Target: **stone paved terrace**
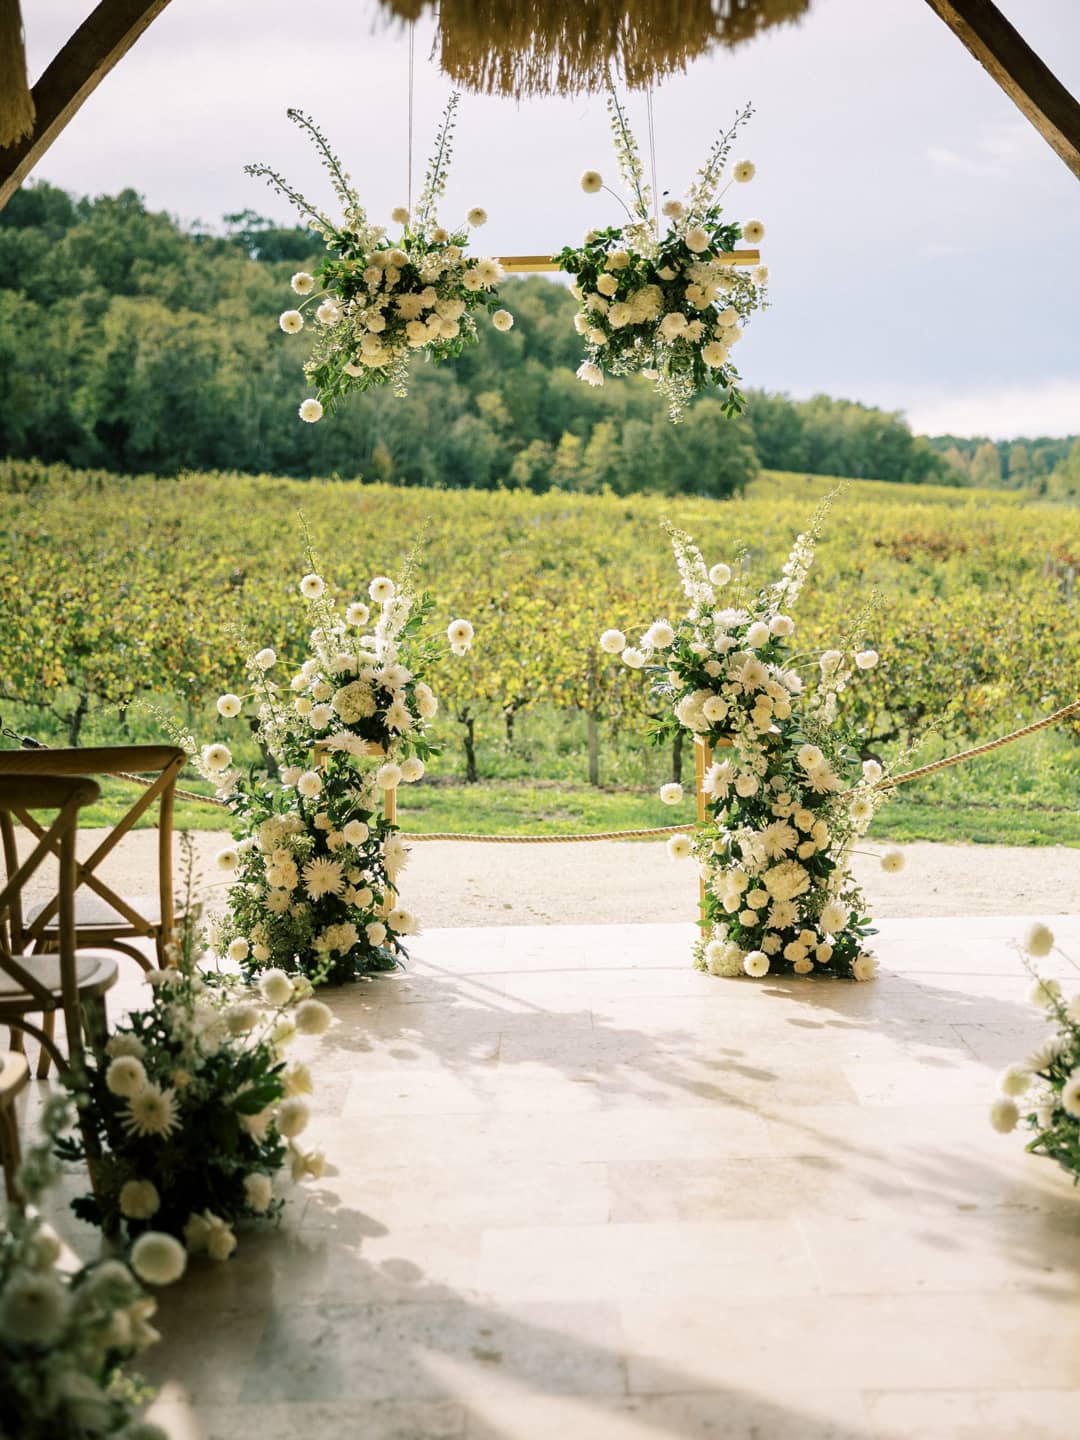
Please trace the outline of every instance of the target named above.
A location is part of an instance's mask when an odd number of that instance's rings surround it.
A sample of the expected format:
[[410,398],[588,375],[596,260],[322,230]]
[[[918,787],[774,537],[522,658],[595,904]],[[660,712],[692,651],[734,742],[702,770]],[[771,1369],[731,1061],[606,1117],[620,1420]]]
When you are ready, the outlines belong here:
[[[522,927],[434,930],[417,940],[411,970],[331,994],[339,1023],[310,1050],[317,1072],[315,1137],[332,1161],[323,1181],[293,1190],[279,1231],[246,1234],[229,1264],[198,1263],[160,1302],[164,1343],[146,1354],[142,1370],[161,1387],[152,1415],[178,1440],[767,1440],[1070,1440],[1080,1433],[1080,1194],[1053,1164],[1024,1155],[1021,1135],[997,1136],[985,1119],[997,1070],[1024,1055],[1047,1027],[1025,1000],[1029,984],[1009,943],[1026,923],[1017,917],[883,921],[878,982],[718,981],[688,968],[689,925]],[[1054,922],[1065,948],[1080,956],[1080,920]],[[138,994],[131,966],[114,998],[114,1010]],[[62,1225],[87,1254],[94,1236],[66,1218]],[[1072,974],[1059,958],[1045,973]]]

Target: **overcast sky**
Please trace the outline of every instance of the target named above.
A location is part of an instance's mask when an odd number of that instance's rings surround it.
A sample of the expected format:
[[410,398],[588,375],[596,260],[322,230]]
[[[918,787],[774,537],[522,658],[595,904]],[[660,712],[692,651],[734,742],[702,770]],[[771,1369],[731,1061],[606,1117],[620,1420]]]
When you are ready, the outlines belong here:
[[[729,193],[733,219],[762,218],[774,309],[754,320],[738,353],[745,382],[804,397],[820,391],[906,412],[916,430],[999,436],[1080,433],[1080,184],[922,0],[815,0],[809,19],[704,62],[658,89],[654,102],[659,187],[679,195],[700,164],[714,134],[748,98],[758,109],[737,150],[757,162],[758,179]],[[266,160],[327,206],[321,170],[284,115],[291,104],[314,114],[342,153],[373,218],[406,201],[408,48],[403,32],[377,27],[373,0],[324,0],[317,6],[277,0],[174,0],[46,154],[36,174],[81,194],[136,188],[152,207],[207,224],[246,207],[287,220],[289,207],[241,172],[244,162]],[[553,251],[620,213],[611,197],[583,195],[577,180],[585,167],[616,178],[602,97],[515,102],[464,96],[444,217],[453,219],[477,203],[490,210],[483,241],[492,254]],[[997,0],[1073,93],[1080,92],[1080,3],[1076,0]],[[31,0],[23,6],[33,78],[90,8],[91,0]],[[451,87],[430,60],[431,28],[417,27],[414,172],[422,173],[435,123]],[[631,107],[644,143],[644,100],[635,96]]]

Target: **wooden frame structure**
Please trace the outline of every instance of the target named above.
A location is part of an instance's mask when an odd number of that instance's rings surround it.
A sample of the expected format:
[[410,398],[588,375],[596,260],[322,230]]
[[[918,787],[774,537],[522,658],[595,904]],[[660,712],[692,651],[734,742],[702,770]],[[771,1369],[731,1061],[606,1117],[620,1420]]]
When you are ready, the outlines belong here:
[[[543,255],[499,256],[498,262],[508,274],[526,274],[560,272],[560,267],[553,258]],[[760,252],[756,247],[720,253],[716,258],[718,263],[730,266],[753,265],[760,263]]]
[[[94,90],[168,4],[170,0],[101,0],[55,57],[32,89],[37,118],[29,138],[0,150],[0,210],[4,206]],[[1080,179],[1080,105],[991,0],[925,0],[930,7],[955,34],[1073,172]],[[556,268],[544,257],[520,256],[502,262],[511,273],[529,273]]]

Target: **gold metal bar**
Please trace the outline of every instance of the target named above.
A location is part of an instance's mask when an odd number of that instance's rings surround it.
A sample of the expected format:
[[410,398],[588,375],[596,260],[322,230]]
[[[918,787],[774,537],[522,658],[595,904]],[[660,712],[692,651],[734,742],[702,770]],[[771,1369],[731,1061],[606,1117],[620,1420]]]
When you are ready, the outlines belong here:
[[[712,763],[712,751],[706,738],[702,736],[695,736],[694,750],[695,754],[695,785],[698,826],[704,825],[706,818],[706,798],[703,787],[705,773]],[[699,926],[704,935],[708,930],[705,911],[706,891],[704,876],[699,881]]]
[[[508,274],[518,274],[559,272],[560,266],[549,256],[539,255],[499,256],[498,262]],[[717,262],[728,266],[755,265],[760,262],[760,250],[755,248],[720,253],[714,258]]]

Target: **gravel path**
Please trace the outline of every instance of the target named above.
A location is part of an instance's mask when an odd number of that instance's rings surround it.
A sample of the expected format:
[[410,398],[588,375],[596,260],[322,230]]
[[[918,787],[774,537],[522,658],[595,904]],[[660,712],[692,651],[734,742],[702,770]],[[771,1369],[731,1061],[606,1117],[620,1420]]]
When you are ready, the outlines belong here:
[[[656,923],[692,919],[696,916],[697,880],[690,864],[670,862],[662,842],[513,845],[426,842],[416,843],[402,882],[403,897],[427,927],[569,924]],[[915,843],[904,848],[907,863],[901,873],[885,874],[871,855],[857,856],[856,868],[877,917],[1007,914],[1054,915],[1080,912],[1080,849],[973,846]],[[156,833],[142,830],[124,838],[107,872],[122,893],[146,893],[154,885]],[[214,855],[228,840],[222,832],[193,832],[209,902],[224,895],[226,879],[214,866]],[[80,849],[88,853],[101,835],[89,830],[82,835]]]

